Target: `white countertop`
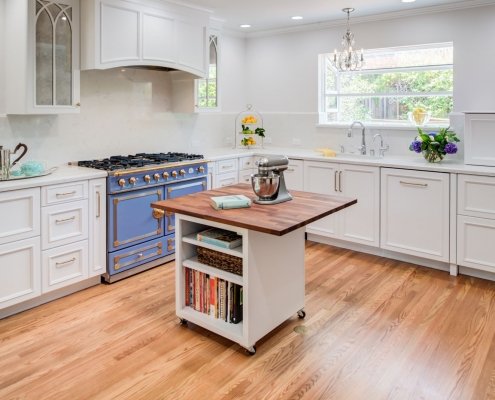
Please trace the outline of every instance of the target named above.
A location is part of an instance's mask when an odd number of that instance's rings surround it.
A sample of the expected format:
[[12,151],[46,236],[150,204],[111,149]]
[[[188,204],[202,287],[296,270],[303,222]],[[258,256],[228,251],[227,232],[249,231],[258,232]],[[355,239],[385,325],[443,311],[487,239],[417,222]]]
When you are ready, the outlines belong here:
[[65,165],[61,165],[52,173],[46,176],[23,179],[4,181],[0,181],[0,192],[33,187],[44,186],[55,184],[75,182],[81,180],[93,179],[107,176],[107,172],[89,168]]
[[495,176],[495,167],[467,165],[459,160],[446,158],[439,163],[429,163],[423,158],[421,154],[411,154],[411,156],[386,156],[381,158],[364,156],[339,154],[335,157],[325,157],[315,150],[307,149],[281,148],[270,147],[262,149],[236,149],[222,148],[205,150],[205,157],[211,161],[216,161],[224,159],[255,155],[274,154],[282,154],[293,159],[299,159],[330,162],[337,163],[341,162],[349,164],[368,165],[373,166],[397,168],[403,168],[430,171],[484,175]]

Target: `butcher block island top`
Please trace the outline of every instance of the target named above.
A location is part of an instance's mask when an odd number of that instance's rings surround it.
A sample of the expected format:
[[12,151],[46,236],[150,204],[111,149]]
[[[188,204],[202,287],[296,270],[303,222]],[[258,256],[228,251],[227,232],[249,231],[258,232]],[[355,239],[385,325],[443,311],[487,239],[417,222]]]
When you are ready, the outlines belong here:
[[216,210],[210,205],[211,197],[230,195],[244,195],[252,199],[256,197],[250,185],[246,184],[236,184],[224,188],[200,192],[175,199],[165,200],[152,203],[153,208],[190,216],[256,231],[279,236],[284,235],[319,219],[357,203],[356,199],[346,198],[300,191],[290,191],[294,200],[272,205],[260,205],[253,202],[250,208]]

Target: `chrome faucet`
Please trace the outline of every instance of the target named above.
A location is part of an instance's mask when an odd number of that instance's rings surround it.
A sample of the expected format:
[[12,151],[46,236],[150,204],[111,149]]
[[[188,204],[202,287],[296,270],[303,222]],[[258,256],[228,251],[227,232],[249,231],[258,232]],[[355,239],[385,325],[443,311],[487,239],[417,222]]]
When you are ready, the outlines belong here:
[[365,134],[365,127],[363,123],[359,121],[354,121],[350,126],[348,132],[348,137],[352,137],[352,130],[355,125],[360,125],[361,127],[362,136],[361,145],[359,149],[361,155],[366,155],[366,151]]
[[381,134],[379,133],[378,133],[374,135],[372,141],[372,148],[370,151],[370,155],[373,156],[375,151],[374,148],[374,144],[377,137],[381,137],[380,138],[379,157],[384,157],[384,153],[389,149],[389,145],[388,144],[384,146],[383,138]]

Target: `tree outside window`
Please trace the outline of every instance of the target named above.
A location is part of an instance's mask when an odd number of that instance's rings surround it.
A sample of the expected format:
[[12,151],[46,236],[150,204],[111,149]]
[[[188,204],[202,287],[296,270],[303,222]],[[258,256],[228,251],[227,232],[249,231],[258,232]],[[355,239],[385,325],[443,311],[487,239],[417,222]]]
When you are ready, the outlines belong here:
[[365,65],[361,71],[339,72],[333,65],[333,53],[321,54],[319,58],[320,62],[320,123],[328,123],[337,122],[346,123],[358,120],[379,124],[406,123],[408,119],[408,113],[419,107],[431,113],[430,124],[439,125],[448,124],[448,115],[453,109],[453,43],[436,44],[371,50],[365,51]]

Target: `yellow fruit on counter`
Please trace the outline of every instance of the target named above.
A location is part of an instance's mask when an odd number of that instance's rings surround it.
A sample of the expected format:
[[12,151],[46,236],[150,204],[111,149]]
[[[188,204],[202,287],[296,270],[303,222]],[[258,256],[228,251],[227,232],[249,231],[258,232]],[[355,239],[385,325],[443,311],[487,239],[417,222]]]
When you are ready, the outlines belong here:
[[328,148],[320,148],[316,150],[319,152],[321,152],[324,157],[336,157],[337,154],[336,151],[333,150]]

